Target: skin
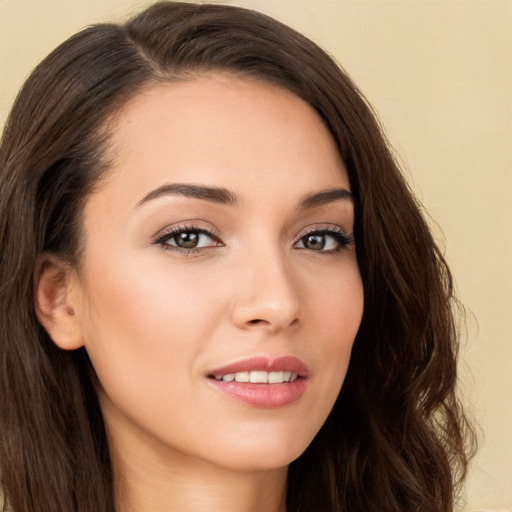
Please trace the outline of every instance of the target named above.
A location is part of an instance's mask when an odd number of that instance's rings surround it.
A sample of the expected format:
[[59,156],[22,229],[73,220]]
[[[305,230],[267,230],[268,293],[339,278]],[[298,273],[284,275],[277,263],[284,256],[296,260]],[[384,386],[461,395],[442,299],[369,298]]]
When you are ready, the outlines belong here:
[[[315,207],[297,208],[306,196],[331,189],[350,189],[348,176],[330,134],[314,110],[302,100],[276,86],[220,74],[208,74],[188,81],[150,86],[132,100],[116,119],[110,151],[114,164],[104,184],[88,198],[84,211],[85,247],[80,268],[66,271],[64,279],[55,279],[59,271],[57,264],[44,264],[38,295],[41,318],[56,343],[65,350],[85,346],[99,378],[98,391],[112,450],[119,512],[203,511],[207,510],[284,512],[287,466],[305,450],[328,416],[343,383],[363,309],[363,292],[352,236],[354,210],[351,199],[337,198]],[[290,356],[300,358],[309,368],[305,393],[295,402],[273,409],[254,407],[228,397],[211,386],[208,371],[252,356]],[[178,183],[224,188],[237,197],[238,204],[216,202],[172,193],[150,194],[162,186]],[[169,229],[188,230],[188,235],[199,236],[199,246],[192,250],[177,247],[172,234],[162,241]],[[339,244],[336,232],[342,232],[347,244]],[[310,230],[320,231],[320,238],[307,237]],[[212,236],[197,233],[198,229],[213,232]]]

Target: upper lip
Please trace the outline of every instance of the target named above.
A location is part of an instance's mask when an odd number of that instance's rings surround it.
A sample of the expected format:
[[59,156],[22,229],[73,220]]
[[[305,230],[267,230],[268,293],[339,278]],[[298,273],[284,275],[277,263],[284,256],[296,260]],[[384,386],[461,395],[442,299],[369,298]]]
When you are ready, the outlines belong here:
[[273,358],[261,356],[257,357],[253,357],[241,360],[222,367],[214,369],[208,372],[208,376],[220,376],[242,372],[259,371],[273,372],[288,371],[296,374],[300,377],[305,378],[308,376],[308,369],[306,364],[299,359],[293,356],[285,356]]

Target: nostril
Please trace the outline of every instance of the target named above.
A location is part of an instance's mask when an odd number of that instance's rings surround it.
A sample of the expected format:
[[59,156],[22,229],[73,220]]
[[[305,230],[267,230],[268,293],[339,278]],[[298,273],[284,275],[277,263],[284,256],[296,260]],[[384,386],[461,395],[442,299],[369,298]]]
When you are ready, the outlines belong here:
[[265,320],[261,319],[253,319],[248,322],[249,324],[254,325],[261,323],[268,323]]

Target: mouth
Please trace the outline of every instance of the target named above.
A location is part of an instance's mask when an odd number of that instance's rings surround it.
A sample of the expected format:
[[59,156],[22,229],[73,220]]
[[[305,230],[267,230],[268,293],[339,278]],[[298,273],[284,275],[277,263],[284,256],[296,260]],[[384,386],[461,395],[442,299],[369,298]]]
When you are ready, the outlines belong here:
[[293,382],[298,378],[298,374],[290,371],[269,372],[265,371],[251,371],[247,371],[218,375],[220,374],[208,376],[218,381],[228,382],[249,383],[280,384],[288,382]]
[[308,378],[308,369],[306,364],[298,358],[291,356],[284,356],[275,358],[261,357],[254,357],[239,361],[223,367],[208,372],[208,376],[218,381],[228,382],[251,383],[266,383],[275,384],[293,382],[299,378]]
[[249,358],[206,373],[209,381],[214,388],[222,394],[252,407],[271,409],[286,406],[298,400],[306,390],[308,379],[308,367],[300,360],[291,356],[287,356],[272,359],[264,357]]

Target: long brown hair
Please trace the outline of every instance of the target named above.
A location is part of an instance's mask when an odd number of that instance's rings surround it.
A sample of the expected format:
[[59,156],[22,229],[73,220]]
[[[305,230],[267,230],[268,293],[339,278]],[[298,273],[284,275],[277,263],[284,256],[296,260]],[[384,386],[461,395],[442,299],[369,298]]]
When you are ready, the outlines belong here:
[[226,6],[163,2],[156,4],[123,25],[101,24],[85,29],[62,44],[37,67],[25,83],[8,118],[0,150],[0,460],[4,506],[15,512],[114,512],[112,469],[105,430],[93,383],[94,374],[84,349],[68,352],[57,349],[36,318],[33,277],[38,255],[45,251],[79,264],[81,245],[81,208],[108,168],[109,122],[127,101],[149,83],[182,79],[212,70],[222,70],[276,84],[289,90],[311,104],[328,126],[346,166],[356,202],[355,238],[365,294],[365,309],[345,383],[328,420],[305,453],[290,465],[287,503],[289,512],[394,512],[399,511],[452,512],[455,485],[464,478],[473,438],[455,394],[458,340],[452,309],[454,301],[451,275],[421,213],[421,209],[404,180],[368,104],[343,70],[320,48],[297,32],[270,18],[250,10]]

